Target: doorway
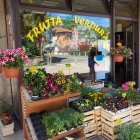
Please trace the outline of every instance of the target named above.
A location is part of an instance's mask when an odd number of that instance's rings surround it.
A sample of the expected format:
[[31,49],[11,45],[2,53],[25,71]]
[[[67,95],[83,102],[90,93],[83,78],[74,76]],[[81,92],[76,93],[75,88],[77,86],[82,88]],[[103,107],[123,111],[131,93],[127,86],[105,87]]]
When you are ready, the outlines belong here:
[[124,58],[123,62],[119,63],[115,63],[115,74],[116,84],[119,86],[127,81],[132,81],[136,80],[136,78],[134,74],[136,69],[135,68],[135,52],[136,42],[135,38],[136,40],[135,34],[136,30],[135,32],[136,23],[131,21],[120,20],[116,20],[116,25],[115,40],[115,44],[119,43],[118,42],[118,41],[122,43],[122,45],[128,47],[132,50],[133,54],[132,58],[130,59]]

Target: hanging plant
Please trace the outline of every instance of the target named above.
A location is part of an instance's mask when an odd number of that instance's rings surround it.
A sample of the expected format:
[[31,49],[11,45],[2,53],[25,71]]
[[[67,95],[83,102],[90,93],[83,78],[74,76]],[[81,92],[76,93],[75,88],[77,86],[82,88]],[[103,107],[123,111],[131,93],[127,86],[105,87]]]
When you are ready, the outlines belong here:
[[15,49],[10,49],[4,50],[0,49],[0,64],[3,68],[5,75],[8,78],[14,78],[18,77],[20,68],[23,67],[24,64],[28,63],[28,57],[25,53],[23,49],[19,48]]

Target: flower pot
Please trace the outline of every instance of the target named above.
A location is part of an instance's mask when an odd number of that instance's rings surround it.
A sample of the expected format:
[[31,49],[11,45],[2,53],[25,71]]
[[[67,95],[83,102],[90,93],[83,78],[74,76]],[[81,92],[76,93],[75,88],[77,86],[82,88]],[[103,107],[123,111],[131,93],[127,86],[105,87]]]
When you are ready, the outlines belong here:
[[3,136],[7,136],[10,135],[14,133],[14,123],[12,123],[8,125],[3,125],[0,119],[0,125],[2,132]]
[[96,58],[97,61],[102,61],[104,56],[105,55],[97,55]]
[[0,66],[0,73],[2,73],[2,66]]
[[4,71],[6,77],[9,78],[17,78],[19,74],[19,68],[11,68],[3,67],[3,71]]
[[122,62],[123,61],[123,57],[120,55],[115,55],[114,57],[114,61],[117,62]]

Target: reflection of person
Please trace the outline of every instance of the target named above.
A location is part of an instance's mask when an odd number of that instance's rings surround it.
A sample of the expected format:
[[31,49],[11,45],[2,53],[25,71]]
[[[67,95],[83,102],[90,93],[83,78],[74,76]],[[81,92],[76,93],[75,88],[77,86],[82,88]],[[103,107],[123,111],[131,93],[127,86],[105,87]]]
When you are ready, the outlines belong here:
[[94,59],[95,55],[96,57],[97,51],[96,47],[92,47],[90,50],[88,57],[88,65],[90,69],[90,71],[89,78],[93,81],[97,80],[96,79],[96,77],[95,73],[96,75],[95,70],[95,66],[94,68],[95,64],[97,64],[95,60]]

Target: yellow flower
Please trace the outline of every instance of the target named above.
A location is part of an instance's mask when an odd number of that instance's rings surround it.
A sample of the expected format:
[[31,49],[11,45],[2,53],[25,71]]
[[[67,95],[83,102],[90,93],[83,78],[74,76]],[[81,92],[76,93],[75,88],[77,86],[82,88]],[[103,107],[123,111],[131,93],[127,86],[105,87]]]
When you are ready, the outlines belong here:
[[116,122],[117,125],[122,125],[123,121],[121,119],[117,119]]
[[29,69],[29,71],[33,74],[35,74],[37,70],[37,67],[35,66],[31,66]]
[[89,105],[89,101],[90,100],[86,99],[86,104],[87,108]]
[[55,131],[53,130],[55,129],[51,129],[49,132],[50,137],[53,133]]
[[64,71],[63,70],[60,70],[59,69],[58,74],[63,75],[64,75]]
[[64,84],[66,82],[63,78],[62,83]]
[[61,81],[59,79],[57,82],[58,85],[61,85]]
[[127,94],[126,93],[125,91],[123,94],[122,92],[122,97],[125,98]]
[[129,84],[130,87],[132,87],[136,84],[135,81],[130,81]]
[[117,43],[118,48],[119,47],[122,47],[122,43]]

